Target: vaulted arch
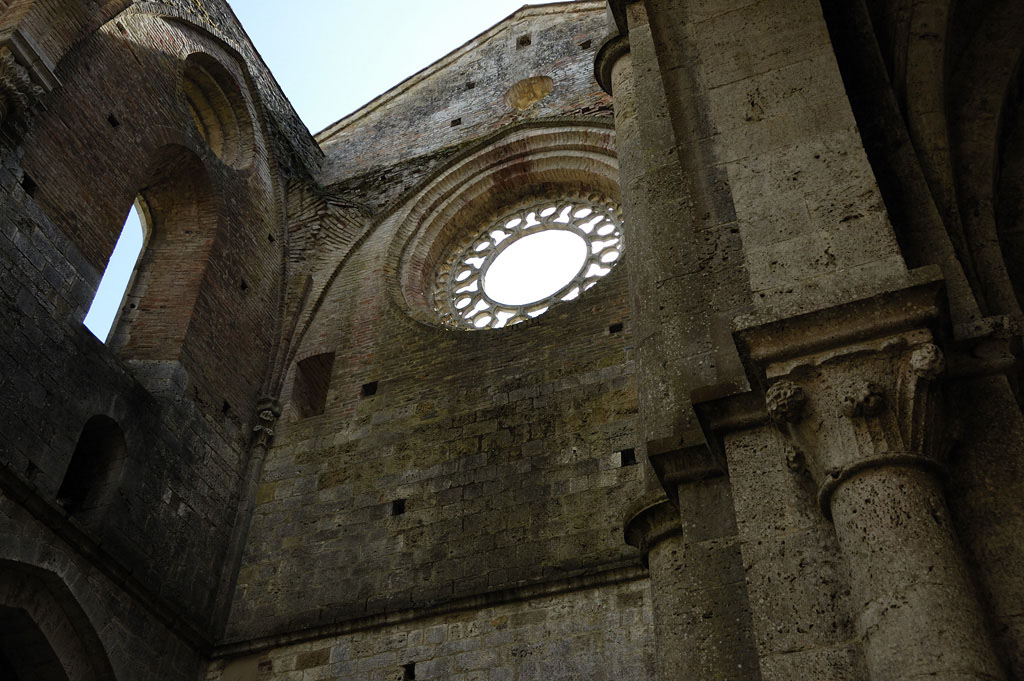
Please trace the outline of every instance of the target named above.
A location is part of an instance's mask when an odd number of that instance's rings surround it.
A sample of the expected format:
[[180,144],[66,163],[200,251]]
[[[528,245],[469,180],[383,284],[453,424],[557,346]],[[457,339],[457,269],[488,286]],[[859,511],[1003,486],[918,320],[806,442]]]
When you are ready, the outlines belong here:
[[0,676],[13,681],[116,681],[108,656],[92,623],[64,582],[55,573],[36,567],[8,560],[0,560]]

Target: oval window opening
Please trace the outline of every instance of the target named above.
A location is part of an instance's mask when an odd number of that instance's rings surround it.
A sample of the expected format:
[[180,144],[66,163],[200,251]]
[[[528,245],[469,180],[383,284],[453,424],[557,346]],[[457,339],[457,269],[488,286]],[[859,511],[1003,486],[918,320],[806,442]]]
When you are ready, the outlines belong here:
[[558,229],[548,229],[530,234],[512,243],[497,255],[486,271],[483,284],[484,292],[496,302],[508,305],[523,305],[542,300],[555,294],[572,282],[587,261],[588,246],[585,240],[571,231]]

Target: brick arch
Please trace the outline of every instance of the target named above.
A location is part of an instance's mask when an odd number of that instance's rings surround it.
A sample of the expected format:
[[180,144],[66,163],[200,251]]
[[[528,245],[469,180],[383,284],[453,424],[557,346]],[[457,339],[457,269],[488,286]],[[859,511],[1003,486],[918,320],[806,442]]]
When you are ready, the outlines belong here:
[[[13,672],[17,681],[41,680],[48,681],[115,681],[115,676],[103,645],[88,617],[63,581],[53,572],[12,560],[0,560],[0,652],[6,659],[0,663],[0,671]],[[14,660],[9,653],[12,649],[18,652]]]
[[12,0],[0,12],[0,39],[14,54],[16,58],[29,72],[37,83],[49,90],[59,85],[56,74],[60,62],[78,40],[87,35],[130,5],[132,0],[101,0],[92,3],[70,2],[63,0]]
[[155,155],[145,180],[140,183],[140,203],[144,206],[142,218],[146,234],[144,249],[110,343],[125,359],[148,360],[177,359],[189,329],[218,225],[219,205],[210,178],[201,160],[188,148],[173,144],[163,148]]
[[401,226],[389,251],[386,267],[395,302],[408,311],[415,320],[430,324],[437,323],[431,296],[433,277],[437,264],[452,240],[494,217],[509,205],[533,197],[588,196],[617,201],[619,196],[617,160],[614,149],[614,132],[611,128],[592,123],[580,124],[555,123],[514,129],[442,170],[400,209]]
[[[384,270],[394,302],[419,322],[435,325],[437,316],[422,293],[425,268],[422,249],[440,248],[437,232],[443,230],[453,233],[469,221],[500,208],[503,204],[533,193],[599,193],[612,200],[619,199],[618,167],[612,122],[592,119],[564,118],[509,126],[491,135],[458,156],[402,196],[396,203],[397,208],[366,225],[345,256],[337,261],[316,297],[296,323],[294,336],[275,379],[275,390],[279,391],[299,352],[309,352],[304,340],[342,267],[365,239],[383,224],[398,221],[401,226],[389,249]],[[403,265],[411,261],[418,272],[414,281],[402,280],[399,272],[413,273]],[[405,251],[417,234],[424,235],[419,241],[420,250]],[[415,292],[410,302],[404,294],[405,290]]]

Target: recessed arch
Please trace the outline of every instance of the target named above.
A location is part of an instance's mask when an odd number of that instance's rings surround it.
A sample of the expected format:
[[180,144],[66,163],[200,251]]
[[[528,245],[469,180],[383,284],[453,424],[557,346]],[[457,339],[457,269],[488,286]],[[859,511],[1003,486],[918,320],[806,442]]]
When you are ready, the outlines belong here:
[[69,515],[74,515],[84,522],[88,523],[98,520],[111,502],[115,492],[122,480],[127,457],[127,449],[123,432],[118,423],[109,417],[98,414],[89,419],[83,427],[58,492],[57,501]]
[[204,53],[195,53],[186,58],[183,79],[183,88],[187,104],[197,130],[214,154],[228,165],[236,169],[243,169],[251,164],[254,154],[254,142],[253,125],[244,96],[231,73],[214,58]]
[[0,660],[0,671],[14,676],[14,681],[116,681],[106,650],[88,616],[61,578],[53,572],[10,560],[0,560],[0,652],[7,660]]
[[140,190],[138,205],[143,207],[143,222],[148,228],[146,244],[109,343],[123,358],[142,360],[177,360],[192,320],[192,316],[208,261],[211,246],[217,232],[219,208],[210,178],[201,160],[190,149],[177,145],[168,145],[156,154]]

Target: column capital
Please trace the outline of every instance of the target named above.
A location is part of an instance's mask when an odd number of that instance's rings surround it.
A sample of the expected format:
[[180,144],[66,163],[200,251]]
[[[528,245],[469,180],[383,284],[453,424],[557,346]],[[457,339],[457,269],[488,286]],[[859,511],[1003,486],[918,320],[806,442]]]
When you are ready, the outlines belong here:
[[616,33],[607,37],[599,49],[595,57],[594,68],[595,80],[606,93],[613,96],[612,74],[615,64],[624,56],[630,53],[630,45],[628,35],[621,33]]
[[736,334],[752,380],[763,387],[766,411],[793,451],[791,467],[806,467],[818,486],[819,505],[828,517],[833,492],[847,480],[866,469],[890,466],[926,468],[941,471],[946,447],[942,416],[942,383],[947,371],[942,348],[943,292],[941,279],[925,276],[910,286],[858,301],[762,325],[749,326]]

